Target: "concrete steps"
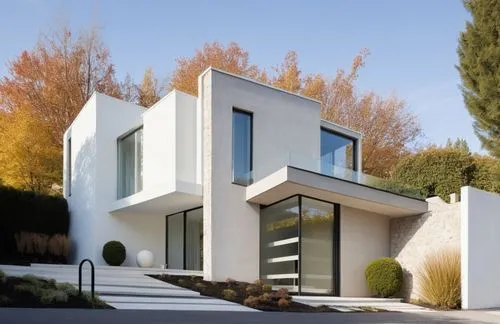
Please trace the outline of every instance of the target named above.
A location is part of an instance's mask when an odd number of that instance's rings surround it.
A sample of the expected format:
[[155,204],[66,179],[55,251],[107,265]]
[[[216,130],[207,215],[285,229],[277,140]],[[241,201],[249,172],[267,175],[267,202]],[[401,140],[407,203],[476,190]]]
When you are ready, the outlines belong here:
[[[95,290],[98,295],[111,306],[120,309],[180,310],[189,311],[256,311],[241,305],[223,300],[202,296],[197,292],[160,281],[145,275],[150,274],[201,275],[201,271],[191,271],[164,269],[150,269],[126,267],[119,267],[97,266],[95,270]],[[29,267],[24,266],[0,265],[0,270],[4,271],[8,276],[21,276],[30,274],[49,279],[54,279],[58,282],[65,282],[78,286],[78,265],[59,265],[33,264]],[[82,272],[82,289],[90,291],[90,267],[85,265]]]

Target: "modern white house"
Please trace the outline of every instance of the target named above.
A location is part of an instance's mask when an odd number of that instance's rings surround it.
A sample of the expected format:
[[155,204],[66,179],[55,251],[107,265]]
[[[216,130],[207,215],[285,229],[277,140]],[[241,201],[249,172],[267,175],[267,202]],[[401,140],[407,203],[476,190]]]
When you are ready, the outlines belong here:
[[156,267],[203,271],[205,280],[222,281],[228,278],[250,281],[261,278],[277,286],[283,286],[298,294],[325,294],[337,296],[369,296],[363,275],[366,265],[377,258],[394,255],[392,228],[396,219],[419,216],[428,212],[430,203],[422,199],[386,190],[382,182],[362,173],[361,145],[362,135],[354,131],[320,119],[320,102],[210,67],[198,77],[198,98],[175,90],[148,109],[97,93],[92,96],[64,135],[64,194],[68,201],[71,214],[70,234],[74,243],[73,262],[89,258],[102,265],[102,246],[109,240],[120,240],[127,249],[126,266],[135,266],[135,256],[142,249],[153,251]]

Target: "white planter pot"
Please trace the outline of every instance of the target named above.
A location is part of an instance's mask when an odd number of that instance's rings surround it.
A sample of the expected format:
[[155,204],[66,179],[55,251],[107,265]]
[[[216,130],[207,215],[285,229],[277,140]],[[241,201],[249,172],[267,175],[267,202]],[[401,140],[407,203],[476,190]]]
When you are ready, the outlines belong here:
[[154,256],[152,252],[148,250],[142,250],[137,254],[136,261],[137,265],[142,268],[149,268],[153,267],[154,261]]

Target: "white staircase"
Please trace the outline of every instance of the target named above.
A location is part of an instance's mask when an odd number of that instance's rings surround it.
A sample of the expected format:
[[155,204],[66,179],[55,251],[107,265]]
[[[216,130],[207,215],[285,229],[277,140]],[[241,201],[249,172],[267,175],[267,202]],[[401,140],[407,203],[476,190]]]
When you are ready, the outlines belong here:
[[[223,300],[202,296],[197,292],[172,285],[145,275],[148,274],[202,275],[200,271],[169,270],[125,267],[95,266],[95,290],[98,295],[111,306],[118,309],[147,309],[170,310],[211,311],[256,311],[250,308]],[[78,265],[61,265],[33,264],[29,266],[0,265],[0,270],[4,271],[8,276],[21,276],[30,274],[49,279],[54,279],[58,282],[66,282],[78,286]],[[84,290],[90,290],[90,267],[88,263],[83,266],[82,277],[82,285]]]

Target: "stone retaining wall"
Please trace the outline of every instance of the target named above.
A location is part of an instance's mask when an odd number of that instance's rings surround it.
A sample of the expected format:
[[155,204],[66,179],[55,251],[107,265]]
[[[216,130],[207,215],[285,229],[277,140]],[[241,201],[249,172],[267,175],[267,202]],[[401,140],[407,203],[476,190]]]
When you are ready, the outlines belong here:
[[404,288],[402,292],[402,297],[415,299],[418,298],[418,280],[416,280],[416,274],[421,263],[428,254],[447,248],[455,248],[460,249],[460,203],[458,202],[448,204],[438,197],[428,198],[429,208],[429,212],[418,216],[414,216],[390,219],[390,250],[391,256],[397,259],[401,264],[405,272]]

